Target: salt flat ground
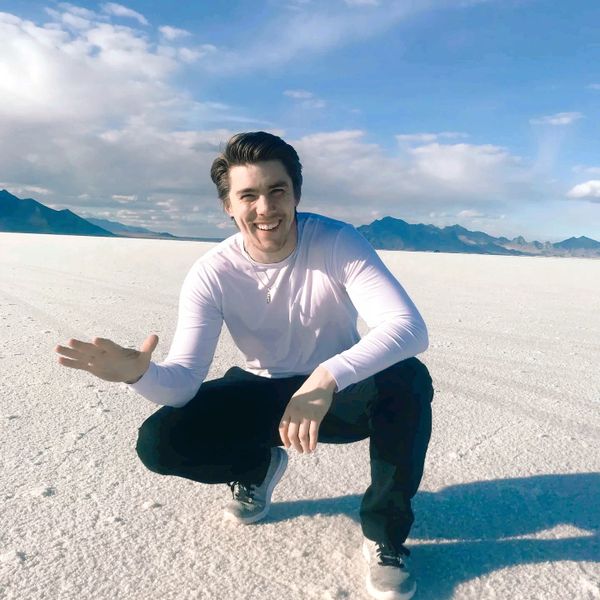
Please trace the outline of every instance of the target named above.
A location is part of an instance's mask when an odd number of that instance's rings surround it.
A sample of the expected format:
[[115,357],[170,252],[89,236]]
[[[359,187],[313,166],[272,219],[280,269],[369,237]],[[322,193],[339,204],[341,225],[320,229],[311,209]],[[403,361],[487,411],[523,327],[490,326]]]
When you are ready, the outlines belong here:
[[[136,346],[153,331],[162,338],[154,358],[165,357],[175,325],[178,290],[188,267],[212,245],[204,243],[13,234],[0,234],[0,599],[235,599],[298,600],[366,599],[358,513],[359,499],[368,482],[367,441],[343,446],[321,445],[311,457],[290,453],[290,467],[277,490],[270,518],[247,528],[222,523],[221,508],[230,491],[224,486],[206,486],[149,472],[138,460],[134,450],[138,425],[157,408],[121,384],[111,384],[58,365],[52,347],[71,338],[109,337],[124,345]],[[415,500],[416,522],[409,541],[421,599],[600,599],[600,260],[382,252],[383,260],[409,291],[429,325],[431,345],[422,358],[430,368],[435,384],[434,429],[422,487]],[[240,357],[225,329],[208,378],[218,377]]]

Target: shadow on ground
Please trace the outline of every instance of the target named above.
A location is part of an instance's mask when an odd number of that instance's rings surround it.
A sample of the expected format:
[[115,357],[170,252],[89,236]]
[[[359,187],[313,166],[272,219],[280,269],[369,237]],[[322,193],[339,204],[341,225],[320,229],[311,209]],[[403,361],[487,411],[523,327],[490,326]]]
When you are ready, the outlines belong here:
[[[410,537],[420,542],[412,545],[412,564],[419,583],[419,598],[442,600],[452,597],[456,587],[462,583],[502,568],[525,564],[552,561],[583,561],[600,562],[600,473],[549,475],[475,482],[447,487],[437,492],[419,492],[413,501],[416,520]],[[285,521],[299,516],[344,514],[357,521],[361,495],[349,495],[344,497],[277,503],[272,506],[269,522]],[[531,536],[560,525],[570,525],[586,532],[575,537],[555,539],[509,539],[521,536]]]

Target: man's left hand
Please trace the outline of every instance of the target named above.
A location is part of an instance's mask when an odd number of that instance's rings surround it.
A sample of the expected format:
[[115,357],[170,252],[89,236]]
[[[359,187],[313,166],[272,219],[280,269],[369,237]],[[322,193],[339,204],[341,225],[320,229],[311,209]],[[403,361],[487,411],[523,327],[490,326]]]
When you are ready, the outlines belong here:
[[318,366],[300,388],[293,395],[287,406],[279,426],[279,431],[282,442],[286,448],[292,446],[300,453],[314,451],[317,445],[319,428],[322,421],[331,405],[337,383],[326,368]]

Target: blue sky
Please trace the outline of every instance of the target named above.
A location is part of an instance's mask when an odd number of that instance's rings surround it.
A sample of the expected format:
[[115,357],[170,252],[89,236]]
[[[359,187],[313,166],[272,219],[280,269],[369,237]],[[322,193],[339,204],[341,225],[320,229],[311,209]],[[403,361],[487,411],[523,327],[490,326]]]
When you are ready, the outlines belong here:
[[223,237],[235,231],[219,205],[209,174],[210,163],[228,136],[239,131],[263,129],[280,134],[298,149],[304,166],[305,182],[300,209],[327,214],[359,225],[387,215],[442,226],[456,223],[493,234],[554,241],[581,234],[600,239],[600,5],[596,2],[441,0],[310,0],[176,3],[168,2],[8,2],[0,4],[0,185],[22,197],[33,197],[50,206],[178,234]]

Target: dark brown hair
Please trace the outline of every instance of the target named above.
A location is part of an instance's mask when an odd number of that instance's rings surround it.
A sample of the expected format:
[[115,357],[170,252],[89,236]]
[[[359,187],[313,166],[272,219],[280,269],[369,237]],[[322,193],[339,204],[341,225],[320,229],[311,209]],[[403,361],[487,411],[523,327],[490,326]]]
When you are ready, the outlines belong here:
[[295,200],[299,201],[301,196],[302,176],[302,167],[296,150],[279,137],[263,131],[240,133],[230,138],[224,150],[213,162],[210,173],[212,180],[216,185],[219,198],[225,206],[228,204],[230,187],[229,176],[229,169],[233,166],[252,164],[272,160],[280,160],[292,182]]

